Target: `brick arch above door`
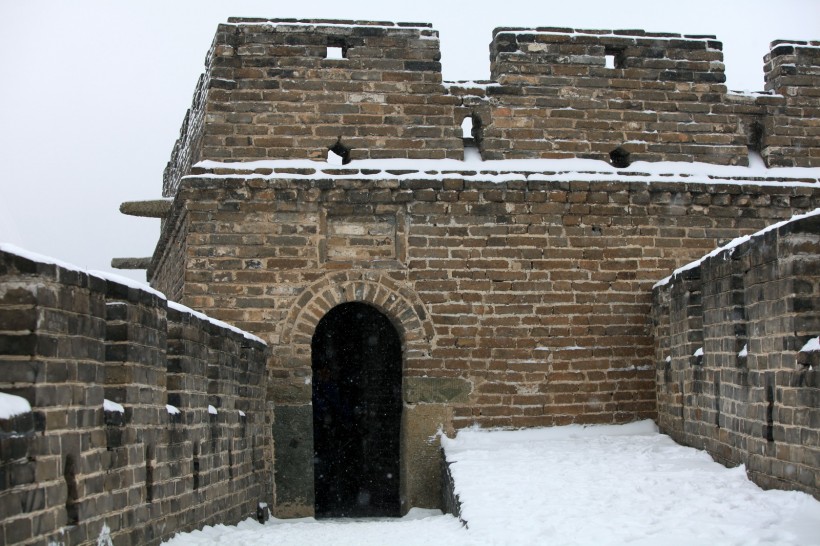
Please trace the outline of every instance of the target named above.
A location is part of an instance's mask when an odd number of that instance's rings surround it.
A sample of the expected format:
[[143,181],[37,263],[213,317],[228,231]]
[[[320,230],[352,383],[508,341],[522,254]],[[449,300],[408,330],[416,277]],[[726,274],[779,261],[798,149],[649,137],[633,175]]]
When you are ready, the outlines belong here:
[[399,334],[405,359],[429,356],[434,333],[427,309],[416,293],[380,272],[366,271],[345,271],[326,275],[305,289],[289,311],[281,342],[291,347],[293,355],[309,355],[311,339],[320,320],[332,309],[338,305],[350,302],[363,302],[371,305],[387,316]]

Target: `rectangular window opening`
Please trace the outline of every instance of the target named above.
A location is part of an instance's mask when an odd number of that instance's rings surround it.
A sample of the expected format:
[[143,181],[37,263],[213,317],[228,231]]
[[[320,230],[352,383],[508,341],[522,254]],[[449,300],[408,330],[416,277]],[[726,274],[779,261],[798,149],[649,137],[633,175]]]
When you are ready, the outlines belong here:
[[624,50],[619,48],[606,48],[604,53],[605,68],[612,69],[618,69],[625,68],[625,58],[626,58]]
[[343,47],[328,46],[326,49],[326,59],[342,60],[346,58],[345,53],[346,53]]

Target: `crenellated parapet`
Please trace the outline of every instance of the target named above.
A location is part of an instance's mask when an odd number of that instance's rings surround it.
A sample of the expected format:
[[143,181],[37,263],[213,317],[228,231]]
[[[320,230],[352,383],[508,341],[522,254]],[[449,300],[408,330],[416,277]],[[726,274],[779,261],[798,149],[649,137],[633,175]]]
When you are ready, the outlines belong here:
[[763,144],[769,164],[773,166],[790,166],[811,167],[820,165],[820,131],[817,126],[820,115],[820,41],[796,41],[778,40],[771,43],[771,50],[765,57],[766,90],[783,97],[786,106],[767,118]]
[[[165,174],[164,194],[171,197],[193,164],[204,159],[229,162],[269,159],[307,159],[342,163],[363,159],[463,159],[465,146],[476,146],[483,159],[563,158],[596,158],[622,168],[635,161],[696,161],[722,165],[748,165],[750,152],[759,153],[768,166],[820,166],[820,146],[814,125],[818,117],[818,43],[775,41],[766,59],[766,92],[754,94],[729,92],[726,88],[722,44],[715,36],[651,33],[640,30],[587,30],[548,27],[495,29],[490,47],[491,81],[442,83],[438,32],[428,24],[324,20],[232,19],[219,26],[202,77]],[[462,124],[469,117],[473,127],[465,137]]]
[[233,161],[261,159],[311,159],[325,162],[329,149],[338,144],[339,160],[378,158],[462,158],[461,130],[453,124],[453,106],[459,101],[446,95],[442,84],[438,33],[429,24],[322,20],[293,20],[232,18],[218,28],[207,62],[205,115],[200,134],[202,139],[195,153],[183,154],[184,143],[179,144],[166,175],[164,193],[172,196],[179,178],[190,165],[176,157]]

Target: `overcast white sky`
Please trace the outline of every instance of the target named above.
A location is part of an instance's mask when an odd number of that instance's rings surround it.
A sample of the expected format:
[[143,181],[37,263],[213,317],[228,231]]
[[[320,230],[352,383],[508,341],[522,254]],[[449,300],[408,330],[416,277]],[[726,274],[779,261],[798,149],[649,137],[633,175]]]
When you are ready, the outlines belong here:
[[[650,31],[714,34],[723,41],[728,84],[731,89],[763,90],[762,59],[772,39],[820,39],[820,0],[678,0],[673,2],[614,0],[465,1],[417,0],[396,2],[307,0],[300,2],[235,0],[230,2],[210,0],[70,1],[0,0],[0,213],[0,242],[8,242],[88,268],[108,270],[111,257],[150,256],[158,234],[159,220],[125,217],[116,210],[122,201],[160,197],[162,175],[217,25],[231,16],[368,19],[433,23],[441,37],[444,79],[481,79],[489,77],[489,44],[494,26],[565,26],[579,28],[640,28]],[[142,271],[127,274],[144,281]]]

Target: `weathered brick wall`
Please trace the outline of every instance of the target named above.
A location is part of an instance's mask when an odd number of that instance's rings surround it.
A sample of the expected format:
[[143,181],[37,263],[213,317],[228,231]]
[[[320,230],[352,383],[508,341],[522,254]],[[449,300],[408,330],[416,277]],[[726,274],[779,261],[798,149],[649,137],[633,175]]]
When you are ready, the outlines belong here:
[[[33,412],[0,421],[0,542],[7,544],[90,544],[106,533],[118,544],[156,544],[178,532],[194,529],[208,523],[234,522],[255,515],[258,501],[270,502],[269,436],[264,397],[266,346],[170,305],[159,295],[0,250],[0,391],[27,399]],[[104,398],[123,405],[124,412],[103,410]],[[180,414],[169,414],[168,402],[179,409]],[[218,413],[208,413],[209,403]]]
[[[492,81],[477,84],[457,83],[449,87],[451,93],[463,97],[462,107],[481,122],[479,145],[484,159],[583,157],[608,160],[616,149],[629,154],[627,161],[699,161],[718,164],[748,165],[747,148],[759,152],[768,166],[817,166],[820,143],[813,124],[818,117],[818,43],[775,41],[765,60],[766,93],[735,93],[726,90],[721,43],[713,36],[687,36],[639,31],[577,30],[556,28],[496,29],[491,47]],[[606,65],[606,57],[611,57],[612,67]]]
[[799,350],[820,331],[820,218],[817,214],[766,232],[736,247],[709,256],[700,265],[676,275],[652,292],[658,393],[658,420],[661,430],[684,444],[708,450],[715,458],[728,465],[745,464],[750,477],[763,486],[803,490],[820,498],[820,371],[810,366],[812,358]]
[[195,91],[191,108],[187,111],[180,129],[180,135],[172,150],[171,156],[163,174],[163,189],[173,186],[180,177],[188,173],[192,165],[205,158],[202,154],[203,136],[209,88],[212,86],[210,74],[210,59],[214,50],[213,44],[206,60],[206,70],[199,78]]
[[766,90],[779,94],[785,98],[786,107],[777,115],[767,118],[764,136],[764,144],[769,152],[769,164],[779,166],[817,166],[820,162],[820,135],[817,128],[817,121],[820,117],[820,47],[820,41],[796,41],[779,40],[772,42],[772,49],[765,57],[765,69]]
[[[726,91],[721,41],[712,36],[683,36],[678,34],[555,28],[495,29],[490,47],[492,81],[477,83],[442,83],[438,34],[429,24],[372,22],[233,19],[219,26],[194,97],[164,177],[164,195],[173,196],[180,180],[197,160],[242,161],[265,159],[312,159],[322,162],[340,137],[351,158],[462,159],[461,122],[468,117],[473,119],[475,140],[484,159],[580,157],[598,159],[620,165],[636,161],[701,161],[718,164],[747,165],[750,146],[772,166],[820,166],[820,144],[814,123],[818,116],[818,42],[774,42],[765,62],[767,94],[740,95]],[[327,58],[328,48],[341,48],[343,59]]]
[[[0,314],[3,318],[0,336],[0,361],[3,371],[0,382],[2,392],[23,397],[37,410],[21,423],[26,429],[4,428],[1,435],[0,532],[5,544],[31,543],[48,536],[74,544],[97,537],[103,524],[98,510],[111,500],[105,492],[105,471],[112,461],[106,446],[106,432],[103,422],[103,405],[105,382],[105,284],[101,279],[0,253]],[[84,524],[69,526],[80,517]],[[59,533],[65,527],[65,536]]]
[[[496,100],[491,109],[491,123],[485,126],[483,149],[485,157],[492,159],[541,157],[586,157],[601,159],[620,146],[630,154],[630,160],[661,161],[701,161],[720,164],[745,164],[746,143],[736,124],[726,116],[712,112],[713,105],[722,102],[726,93],[722,46],[714,36],[683,36],[676,34],[635,31],[574,31],[570,29],[502,29],[495,29],[491,47],[492,79],[500,85],[488,87],[488,95]],[[613,58],[611,68],[604,65],[607,54]]]
[[[438,34],[429,24],[368,22],[346,25],[339,21],[305,21],[232,18],[218,28],[207,62],[207,91],[201,145],[191,156],[213,160],[298,159],[326,160],[328,150],[341,137],[342,144],[351,149],[350,159],[385,158],[462,158],[461,130],[454,122],[453,109],[458,99],[447,95],[442,85]],[[164,187],[165,194],[171,196],[185,168],[168,169]],[[326,58],[329,47],[341,48],[344,58]],[[184,149],[187,145],[181,141],[174,150]]]
[[[187,217],[187,211],[177,203],[171,208],[168,217],[162,219],[160,239],[156,245],[151,266],[146,277],[153,279],[153,286],[173,301],[180,301],[186,277],[187,261],[187,242],[189,235]],[[166,230],[166,223],[174,228]]]
[[277,505],[282,515],[310,514],[312,489],[310,461],[311,337],[319,320],[334,306],[347,301],[369,302],[390,318],[404,341],[403,426],[405,497],[410,506],[438,503],[438,454],[428,441],[439,426],[543,426],[573,423],[615,423],[656,416],[655,373],[650,321],[651,287],[657,279],[727,240],[820,205],[818,186],[778,180],[665,182],[645,175],[619,176],[586,174],[595,182],[568,182],[544,173],[503,173],[504,182],[489,182],[498,172],[361,172],[357,169],[302,170],[283,168],[236,170],[219,167],[184,179],[177,198],[189,210],[189,261],[182,301],[264,337],[272,346],[267,398],[277,406],[274,428]]

